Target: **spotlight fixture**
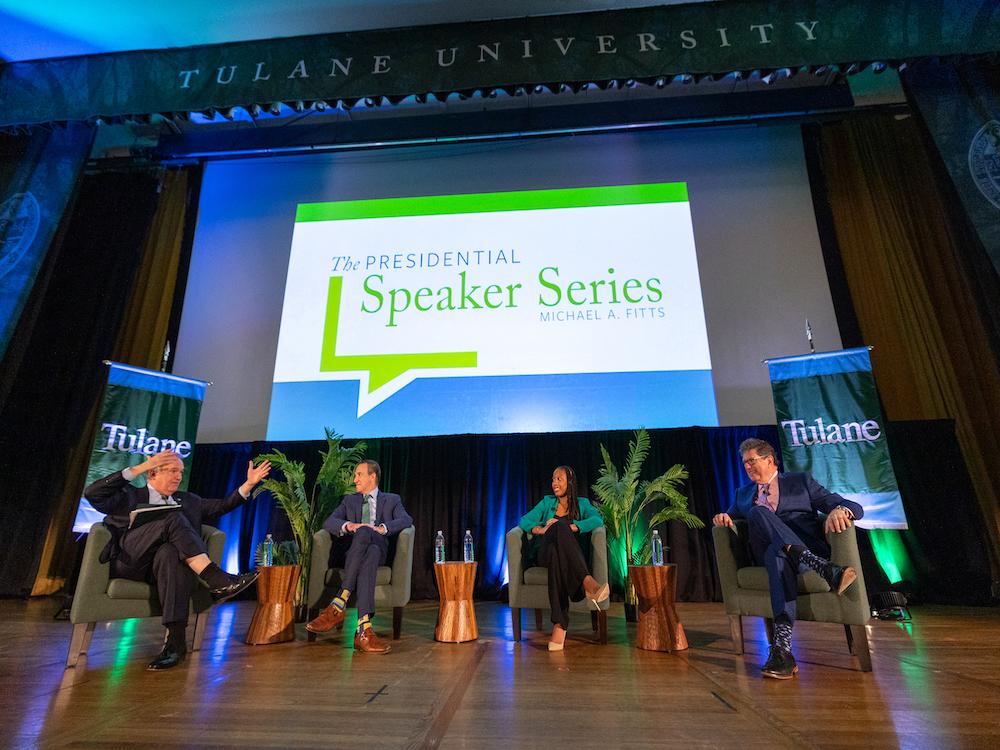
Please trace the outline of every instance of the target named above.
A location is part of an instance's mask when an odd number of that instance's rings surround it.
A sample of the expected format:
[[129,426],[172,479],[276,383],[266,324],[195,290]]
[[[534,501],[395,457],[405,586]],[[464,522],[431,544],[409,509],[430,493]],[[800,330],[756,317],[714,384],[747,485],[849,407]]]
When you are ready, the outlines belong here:
[[667,84],[667,79],[664,77],[660,77],[656,79],[655,84],[656,88],[663,89]]
[[881,74],[886,70],[888,66],[885,62],[880,61],[878,62],[873,62],[871,66],[873,73],[877,74]]

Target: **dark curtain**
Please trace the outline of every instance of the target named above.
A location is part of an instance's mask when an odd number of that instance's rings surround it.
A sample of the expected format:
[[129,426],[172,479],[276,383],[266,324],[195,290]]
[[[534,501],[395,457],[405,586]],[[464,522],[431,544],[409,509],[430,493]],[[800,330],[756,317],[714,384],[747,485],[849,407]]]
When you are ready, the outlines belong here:
[[872,361],[887,420],[954,419],[956,434],[980,509],[981,524],[988,535],[989,562],[995,580],[1000,569],[1000,363],[991,346],[991,324],[962,243],[969,234],[947,204],[948,199],[929,156],[921,129],[915,118],[898,119],[886,114],[825,123],[814,131],[818,153],[810,164],[814,180],[822,180],[836,247],[864,342],[873,346]]
[[10,347],[21,354],[17,362],[3,361],[11,387],[0,407],[0,454],[3,458],[4,481],[0,485],[0,523],[6,542],[0,546],[0,595],[24,595],[31,591],[49,522],[64,492],[80,492],[83,477],[73,484],[65,474],[71,453],[89,424],[107,372],[102,360],[111,356],[141,258],[141,245],[156,205],[158,180],[147,174],[103,174],[84,178],[71,217],[66,221],[60,251],[48,253],[42,272],[48,284],[35,286],[28,304],[37,313],[32,326],[16,328]]
[[[383,466],[382,489],[400,493],[416,527],[413,578],[414,599],[437,597],[433,574],[433,537],[440,528],[445,534],[449,559],[458,558],[465,529],[473,530],[479,564],[476,595],[495,599],[506,581],[505,534],[525,511],[550,490],[551,469],[567,463],[577,471],[581,495],[588,496],[601,464],[600,445],[607,447],[616,463],[623,462],[632,432],[410,438],[371,440],[367,454]],[[891,424],[887,428],[906,509],[913,525],[909,552],[917,561],[918,578],[907,586],[925,601],[988,603],[990,587],[982,520],[950,421]],[[684,463],[690,474],[687,489],[691,510],[707,524],[704,530],[690,530],[677,522],[661,533],[669,545],[668,560],[679,565],[678,599],[686,601],[711,601],[721,599],[709,526],[712,515],[728,507],[737,487],[746,481],[738,451],[739,442],[750,436],[777,442],[775,426],[690,428],[650,431],[652,447],[643,476],[654,477],[676,463]],[[220,496],[244,480],[247,460],[274,447],[307,464],[307,477],[315,477],[323,441],[273,443],[204,444],[196,448],[190,487],[204,495]],[[270,531],[279,539],[291,537],[282,513],[266,493],[225,517],[220,526],[227,532],[226,563],[237,562],[242,571],[251,565],[253,547]],[[859,535],[870,591],[884,591],[890,586],[874,559],[865,531]],[[941,482],[950,488],[949,529],[941,533]],[[929,454],[938,457],[931,465],[926,459]]]

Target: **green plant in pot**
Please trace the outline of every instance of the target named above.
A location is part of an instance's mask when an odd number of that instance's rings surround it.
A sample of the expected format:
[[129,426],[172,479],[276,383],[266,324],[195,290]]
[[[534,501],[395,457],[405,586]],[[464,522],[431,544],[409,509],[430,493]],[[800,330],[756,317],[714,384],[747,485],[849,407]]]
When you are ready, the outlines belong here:
[[598,508],[603,517],[609,538],[610,577],[623,586],[627,608],[634,608],[638,601],[628,576],[628,565],[647,564],[651,558],[650,537],[653,528],[670,521],[679,521],[691,528],[702,528],[705,524],[688,510],[687,497],[681,490],[689,474],[682,464],[675,464],[661,475],[649,481],[639,479],[650,447],[650,439],[645,429],[638,429],[629,443],[628,455],[621,470],[616,467],[605,447],[600,445],[603,461],[597,481],[592,487],[596,496],[600,501]]
[[325,427],[327,447],[319,452],[322,460],[317,476],[311,485],[307,485],[305,462],[293,460],[277,450],[256,457],[255,464],[268,459],[283,479],[268,478],[255,489],[254,497],[265,491],[270,492],[289,519],[294,540],[275,545],[274,558],[284,564],[301,565],[301,570],[296,589],[296,605],[304,612],[312,550],[313,536],[347,493],[354,492],[353,478],[356,466],[363,457],[367,446],[364,442],[359,442],[348,448],[342,445],[342,436]]

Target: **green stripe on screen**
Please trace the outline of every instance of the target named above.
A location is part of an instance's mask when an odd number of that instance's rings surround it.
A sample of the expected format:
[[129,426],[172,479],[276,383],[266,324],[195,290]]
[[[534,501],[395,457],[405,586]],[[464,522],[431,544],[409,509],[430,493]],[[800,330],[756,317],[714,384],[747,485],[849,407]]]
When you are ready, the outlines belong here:
[[579,188],[397,198],[298,204],[295,222],[307,222],[473,213],[572,208],[682,202],[688,201],[686,182]]

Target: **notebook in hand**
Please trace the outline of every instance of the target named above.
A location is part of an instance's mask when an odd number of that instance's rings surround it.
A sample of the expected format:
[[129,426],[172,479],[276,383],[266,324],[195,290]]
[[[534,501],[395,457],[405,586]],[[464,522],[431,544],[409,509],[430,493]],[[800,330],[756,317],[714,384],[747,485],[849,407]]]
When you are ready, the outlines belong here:
[[135,528],[143,525],[146,523],[162,518],[168,513],[181,510],[181,505],[150,505],[137,508],[129,513],[129,529]]

